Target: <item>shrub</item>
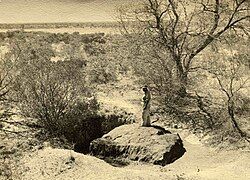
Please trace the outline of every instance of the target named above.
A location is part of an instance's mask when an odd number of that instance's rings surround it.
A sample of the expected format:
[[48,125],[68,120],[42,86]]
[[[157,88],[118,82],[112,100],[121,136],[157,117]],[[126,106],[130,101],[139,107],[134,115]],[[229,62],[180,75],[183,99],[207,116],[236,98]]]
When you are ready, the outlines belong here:
[[16,84],[15,83],[16,96],[19,101],[21,106],[20,106],[24,113],[29,116],[38,118],[42,120],[42,124],[49,128],[55,129],[58,125],[57,120],[65,116],[66,113],[71,110],[71,109],[77,101],[80,96],[86,96],[86,92],[87,88],[85,88],[80,71],[80,67],[76,67],[76,65],[73,61],[71,64],[61,63],[42,62],[38,68],[38,64],[27,65],[18,76]]
[[[2,102],[6,99],[11,87],[13,79],[12,75],[13,71],[13,64],[8,56],[3,53],[3,58],[1,57],[2,55],[0,55],[0,102]],[[2,53],[0,50],[0,54]]]
[[74,149],[78,152],[82,152],[86,153],[88,152],[88,148],[91,141],[102,136],[103,135],[102,126],[102,120],[100,116],[98,115],[99,105],[96,100],[95,98],[90,98],[86,99],[79,99],[76,103],[71,109],[63,118],[61,122],[61,127],[63,128],[59,131],[64,134],[67,139],[75,144]]
[[99,136],[98,130],[101,132],[101,124],[99,121],[97,114],[99,107],[97,102],[92,93],[90,93],[90,89],[86,87],[85,74],[85,70],[83,66],[83,62],[79,60],[73,60],[53,62],[51,60],[53,53],[51,45],[45,42],[40,42],[34,41],[31,48],[30,42],[23,42],[18,45],[22,47],[22,50],[19,60],[16,64],[16,80],[13,89],[13,96],[18,102],[20,108],[25,116],[33,117],[38,119],[38,123],[40,124],[51,133],[63,136],[70,141],[74,143],[80,141],[88,142],[93,137]]
[[[70,58],[65,61],[51,61],[51,59],[55,54],[53,51],[52,45],[48,42],[41,41],[35,38],[31,38],[27,39],[21,39],[15,40],[13,44],[10,44],[11,49],[10,54],[18,57],[15,67],[15,72],[16,80],[13,85],[12,94],[13,98],[17,101],[20,108],[25,116],[37,118],[39,124],[47,130],[52,135],[61,139],[67,139],[71,144],[75,144],[74,149],[79,152],[88,152],[88,148],[91,141],[96,138],[100,137],[105,133],[116,127],[125,123],[119,119],[121,119],[121,115],[108,116],[99,114],[99,105],[90,88],[87,87],[85,63],[84,59],[82,60],[74,58]],[[107,76],[105,81],[109,79]],[[17,51],[21,49],[21,52]]]
[[108,61],[108,59],[101,57],[93,57],[89,63],[88,64],[87,68],[88,76],[88,80],[92,83],[103,84],[117,80],[117,73],[115,65],[111,62]]

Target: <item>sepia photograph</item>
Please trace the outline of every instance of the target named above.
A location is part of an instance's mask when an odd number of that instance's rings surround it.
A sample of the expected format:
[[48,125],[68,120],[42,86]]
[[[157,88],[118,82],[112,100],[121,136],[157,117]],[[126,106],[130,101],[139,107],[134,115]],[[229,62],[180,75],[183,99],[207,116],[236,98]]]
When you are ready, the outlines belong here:
[[0,180],[250,180],[250,0],[0,0]]

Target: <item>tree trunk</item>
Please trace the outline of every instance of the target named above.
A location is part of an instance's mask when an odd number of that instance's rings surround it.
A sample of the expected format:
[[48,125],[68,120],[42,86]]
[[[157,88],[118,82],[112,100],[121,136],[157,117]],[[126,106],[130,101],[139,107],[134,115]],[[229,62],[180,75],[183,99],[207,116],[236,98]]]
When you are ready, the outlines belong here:
[[181,97],[185,97],[187,94],[187,75],[188,74],[184,73],[179,76],[180,80],[180,86],[178,92],[178,93]]
[[242,136],[240,137],[245,137],[245,135],[243,131],[242,131],[238,125],[237,120],[236,122],[235,116],[234,103],[232,99],[230,98],[228,101],[228,113],[230,116],[233,127],[233,128],[237,130],[237,132]]

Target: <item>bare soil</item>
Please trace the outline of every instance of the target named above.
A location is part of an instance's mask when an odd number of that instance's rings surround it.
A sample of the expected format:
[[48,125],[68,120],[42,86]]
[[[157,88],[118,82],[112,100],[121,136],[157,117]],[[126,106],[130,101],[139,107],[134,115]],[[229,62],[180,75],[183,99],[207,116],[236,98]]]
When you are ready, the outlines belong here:
[[[209,147],[204,144],[202,139],[191,133],[187,130],[165,128],[175,133],[179,133],[183,141],[184,146],[187,151],[184,156],[173,163],[164,167],[140,163],[141,162],[133,162],[129,165],[124,167],[114,167],[103,161],[94,157],[73,152],[73,151],[62,149],[53,149],[49,147],[42,149],[39,148],[30,154],[26,154],[21,161],[21,165],[24,167],[23,172],[22,179],[36,180],[49,179],[66,179],[64,180],[79,179],[93,180],[98,179],[108,180],[139,179],[146,179],[150,180],[156,179],[163,180],[170,179],[220,180],[248,180],[250,176],[250,151],[246,150],[234,150],[218,149]],[[108,84],[102,87],[98,87],[102,89],[102,91],[98,93],[98,99],[101,103],[102,107],[107,109],[116,107],[123,109],[136,115],[137,123],[141,123],[141,102],[140,100],[143,95],[139,86],[134,86],[135,82],[128,78],[124,78],[117,84]],[[159,123],[158,125],[163,125]]]

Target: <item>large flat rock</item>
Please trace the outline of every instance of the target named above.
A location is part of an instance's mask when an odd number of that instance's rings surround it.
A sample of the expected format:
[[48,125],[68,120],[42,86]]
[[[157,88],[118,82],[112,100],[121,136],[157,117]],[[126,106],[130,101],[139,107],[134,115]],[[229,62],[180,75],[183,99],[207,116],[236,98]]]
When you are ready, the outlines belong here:
[[180,138],[178,134],[172,134],[168,131],[158,126],[146,127],[142,127],[137,124],[132,124],[130,125],[124,125],[116,128],[101,138],[99,138],[91,142],[90,147],[90,152],[91,154],[100,158],[113,158],[126,159],[140,161],[161,165],[165,165],[173,162],[177,159],[181,157],[186,151]]

